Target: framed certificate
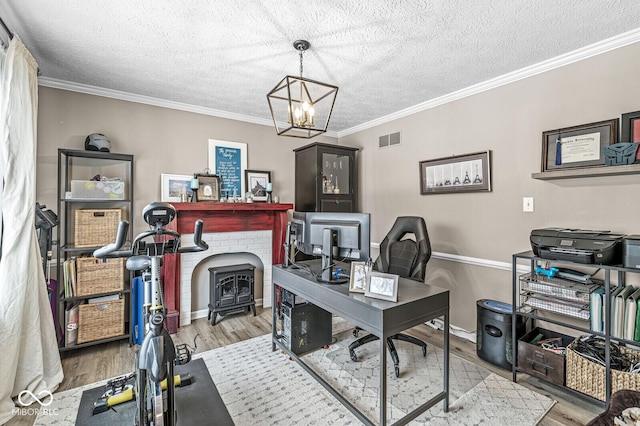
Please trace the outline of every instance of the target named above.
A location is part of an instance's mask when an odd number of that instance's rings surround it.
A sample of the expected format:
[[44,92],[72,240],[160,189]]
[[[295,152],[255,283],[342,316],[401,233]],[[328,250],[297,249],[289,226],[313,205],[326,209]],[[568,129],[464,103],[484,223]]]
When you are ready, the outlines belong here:
[[583,125],[547,131],[543,132],[542,151],[542,163],[541,168],[542,172],[554,170],[598,166],[605,165],[605,158],[602,148],[618,143],[618,127],[619,119],[615,119]]

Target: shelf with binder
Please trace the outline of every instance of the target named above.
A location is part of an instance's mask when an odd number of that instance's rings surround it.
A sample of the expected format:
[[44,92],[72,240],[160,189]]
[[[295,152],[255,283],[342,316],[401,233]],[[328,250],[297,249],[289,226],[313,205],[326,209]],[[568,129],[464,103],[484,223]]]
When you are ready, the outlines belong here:
[[107,262],[93,258],[92,254],[95,249],[114,242],[118,223],[122,220],[130,221],[129,240],[132,232],[133,190],[133,155],[67,149],[58,149],[58,213],[59,217],[57,254],[59,285],[58,292],[55,296],[59,314],[56,320],[63,336],[59,343],[60,352],[102,343],[130,338],[130,317],[131,275],[125,268],[123,259],[111,259]]
[[[516,315],[531,319],[532,322],[553,324],[571,331],[578,337],[586,335],[596,335],[604,341],[604,364],[600,373],[604,386],[599,386],[603,390],[599,393],[584,391],[568,381],[573,370],[567,366],[567,383],[562,389],[597,404],[609,404],[611,395],[620,381],[617,377],[631,373],[611,369],[612,346],[620,346],[627,352],[637,352],[637,348],[640,344],[640,289],[626,284],[626,278],[628,273],[639,274],[640,269],[627,268],[617,265],[585,264],[562,260],[551,260],[535,256],[530,250],[512,255],[512,285],[513,321],[516,322]],[[549,277],[536,273],[536,266],[540,263],[590,270],[594,274],[599,271],[604,279],[594,278],[584,283]],[[524,368],[514,363],[512,370],[513,381],[517,381],[517,372],[524,372]],[[516,349],[517,345],[515,330],[512,330],[513,359],[517,359]],[[575,352],[568,348],[567,353],[576,358]],[[584,373],[596,376],[593,372]],[[525,268],[529,271],[523,273]]]

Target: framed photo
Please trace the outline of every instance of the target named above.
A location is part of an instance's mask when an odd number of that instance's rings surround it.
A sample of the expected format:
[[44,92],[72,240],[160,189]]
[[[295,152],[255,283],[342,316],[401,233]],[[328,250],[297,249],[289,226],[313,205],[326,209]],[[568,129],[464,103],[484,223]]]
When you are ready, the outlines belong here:
[[192,175],[163,174],[161,176],[161,201],[166,202],[181,202],[183,193],[187,194],[187,199],[190,199],[192,194],[191,183]]
[[221,185],[221,178],[219,175],[201,174],[196,174],[195,176],[199,182],[199,186],[196,193],[196,197],[198,202],[205,201],[220,201]]
[[541,172],[556,170],[589,167],[605,165],[605,157],[601,148],[618,143],[618,125],[619,119],[615,119],[560,129],[545,131],[542,136],[542,159]]
[[395,302],[397,302],[397,297],[399,276],[397,275],[374,271],[370,271],[366,276],[367,282],[365,289],[365,296]]
[[629,142],[640,143],[640,111],[635,111],[637,112],[626,113],[622,115],[621,131],[621,135],[620,142]]
[[247,192],[251,192],[254,201],[267,202],[267,183],[271,183],[271,174],[269,171],[265,171],[245,170],[245,187],[247,188]]
[[349,291],[352,292],[364,293],[366,288],[367,280],[367,271],[366,262],[351,262],[350,274]]
[[474,153],[423,161],[419,162],[420,170],[420,190],[422,195],[463,192],[491,191],[491,166],[490,162],[491,158],[490,151]]
[[226,198],[234,196],[241,197],[245,194],[244,172],[247,167],[247,144],[234,142],[223,141],[210,139],[208,142],[208,167],[212,174],[220,176],[221,182],[221,191]]

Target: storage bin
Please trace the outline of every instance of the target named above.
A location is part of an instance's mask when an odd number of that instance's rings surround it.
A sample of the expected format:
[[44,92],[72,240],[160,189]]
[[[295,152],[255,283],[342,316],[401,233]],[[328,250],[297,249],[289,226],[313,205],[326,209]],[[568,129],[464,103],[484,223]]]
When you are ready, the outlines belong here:
[[120,299],[114,301],[95,303],[90,303],[79,305],[78,334],[77,343],[79,344],[112,337],[119,336],[124,334],[124,320],[125,308],[124,299]]
[[97,181],[75,180],[71,180],[70,185],[71,191],[66,193],[66,199],[103,199],[124,200],[124,195],[125,183],[121,181]]
[[98,247],[114,243],[116,238],[118,225],[122,218],[122,209],[80,209],[75,211],[75,226],[74,239],[76,247]]
[[76,259],[76,291],[75,296],[85,296],[104,293],[122,291],[124,288],[124,259],[120,258],[106,259],[97,259],[93,257],[82,257]]
[[519,369],[531,375],[559,385],[565,385],[565,355],[548,350],[536,344],[530,343],[540,335],[543,336],[538,340],[543,340],[553,338],[560,338],[559,347],[565,348],[574,341],[574,337],[548,330],[536,327],[528,333],[518,340],[518,352],[517,364]]
[[[605,379],[606,371],[605,367],[582,356],[573,349],[578,340],[586,336],[575,339],[567,348],[566,355],[566,386],[587,395],[602,401],[606,401],[606,396]],[[610,369],[611,381],[611,394],[623,389],[635,390],[640,391],[640,374],[627,372],[614,369]],[[640,362],[640,351],[629,348],[620,345],[620,351],[632,362]]]

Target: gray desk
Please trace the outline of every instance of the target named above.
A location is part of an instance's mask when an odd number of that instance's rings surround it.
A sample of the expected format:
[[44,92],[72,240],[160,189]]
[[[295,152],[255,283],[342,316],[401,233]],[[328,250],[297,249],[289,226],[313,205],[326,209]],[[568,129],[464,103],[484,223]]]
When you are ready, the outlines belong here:
[[[449,377],[449,291],[444,289],[402,278],[399,282],[398,299],[397,303],[366,297],[362,294],[348,292],[348,283],[339,285],[319,283],[306,269],[283,268],[281,264],[273,267],[272,317],[272,350],[276,350],[277,346],[284,350],[358,418],[364,423],[370,425],[375,424],[308,366],[298,356],[287,349],[277,336],[277,319],[276,286],[283,288],[375,335],[385,342],[387,337],[435,318],[444,317],[444,359],[443,390],[398,421],[393,425],[403,425],[409,422],[440,401],[443,401],[443,410],[448,412]],[[379,426],[387,425],[386,382],[386,365],[387,345],[383,343],[380,347],[380,401],[385,401],[380,405]],[[315,273],[320,269],[319,261],[302,262],[308,264]]]

